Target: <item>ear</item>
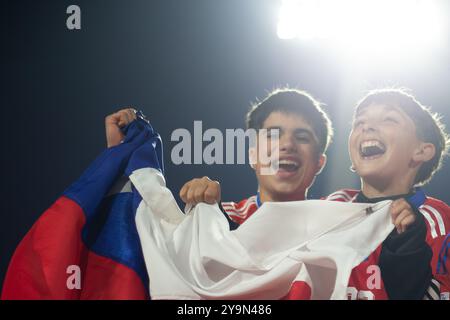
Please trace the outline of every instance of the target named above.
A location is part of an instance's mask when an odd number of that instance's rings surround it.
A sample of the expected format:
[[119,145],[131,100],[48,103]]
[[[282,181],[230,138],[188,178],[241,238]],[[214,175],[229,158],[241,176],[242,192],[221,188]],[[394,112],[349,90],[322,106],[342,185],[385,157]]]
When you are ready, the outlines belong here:
[[257,152],[256,147],[250,147],[248,153],[249,159],[249,163],[253,170],[254,169],[255,171],[257,160]]
[[317,176],[318,175],[321,173],[325,166],[327,161],[327,156],[324,154],[320,154],[317,164],[317,170],[315,175]]
[[433,158],[436,152],[436,149],[434,145],[435,144],[422,142],[416,150],[413,156],[413,161],[421,163],[427,162]]

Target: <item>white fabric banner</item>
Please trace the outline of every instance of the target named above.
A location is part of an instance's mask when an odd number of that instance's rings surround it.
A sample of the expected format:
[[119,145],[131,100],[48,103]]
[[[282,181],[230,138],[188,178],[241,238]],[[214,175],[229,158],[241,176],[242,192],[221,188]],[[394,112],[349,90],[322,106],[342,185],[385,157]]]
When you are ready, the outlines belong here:
[[351,270],[375,250],[394,228],[389,213],[390,200],[373,204],[346,203],[321,200],[313,200],[279,203],[265,203],[244,223],[236,230],[230,232],[228,222],[217,205],[199,204],[185,214],[179,208],[172,194],[165,186],[165,179],[159,171],[149,168],[135,170],[129,178],[143,199],[137,209],[136,222],[150,281],[150,294],[153,299],[279,299],[287,294],[293,281],[306,281],[312,289],[312,299],[346,299],[346,289]]

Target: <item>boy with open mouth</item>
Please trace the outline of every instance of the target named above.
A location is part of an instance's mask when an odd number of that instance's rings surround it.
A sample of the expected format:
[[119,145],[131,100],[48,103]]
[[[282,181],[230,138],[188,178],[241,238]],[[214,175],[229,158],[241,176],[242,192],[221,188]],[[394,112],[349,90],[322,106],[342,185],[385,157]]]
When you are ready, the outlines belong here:
[[[386,256],[403,253],[403,259],[407,261],[404,272],[412,277],[429,272],[421,262],[414,257],[414,249],[425,252],[426,248],[421,240],[426,232],[426,242],[433,252],[431,263],[431,270],[434,278],[431,287],[427,290],[425,299],[449,299],[449,290],[450,278],[448,274],[448,263],[447,259],[450,222],[450,208],[444,203],[436,199],[426,196],[420,187],[430,181],[432,177],[439,169],[448,147],[448,137],[438,117],[407,92],[397,89],[373,90],[359,102],[356,108],[348,145],[352,168],[361,178],[361,190],[344,190],[338,191],[329,196],[328,200],[359,202],[374,202],[400,199],[397,204],[408,201],[416,214],[410,216],[397,226],[397,230],[364,262],[354,269],[349,284],[349,297],[354,298],[386,298],[385,293],[391,298],[402,298],[401,292],[420,292],[420,288],[414,287],[413,282],[404,281],[389,268],[381,268],[383,283],[376,287],[372,281],[367,281],[374,266]],[[404,227],[409,223],[409,228]]]

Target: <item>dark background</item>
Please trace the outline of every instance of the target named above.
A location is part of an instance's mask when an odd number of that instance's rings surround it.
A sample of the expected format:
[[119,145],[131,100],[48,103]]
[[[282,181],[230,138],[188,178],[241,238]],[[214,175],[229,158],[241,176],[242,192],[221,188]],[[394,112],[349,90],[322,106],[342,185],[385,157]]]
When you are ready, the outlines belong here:
[[[326,104],[336,131],[335,140],[328,153],[329,163],[310,191],[310,197],[316,198],[343,187],[357,188],[359,181],[350,171],[346,144],[353,106],[366,90],[387,85],[399,85],[411,88],[419,100],[444,116],[444,122],[450,127],[450,75],[449,26],[439,46],[425,58],[413,58],[414,50],[405,54],[404,59],[389,60],[389,53],[381,64],[369,59],[356,59],[338,53],[332,46],[322,42],[303,42],[299,40],[280,40],[276,35],[277,15],[281,0],[183,0],[125,1],[40,1],[13,1],[1,3],[1,103],[2,173],[0,287],[10,258],[16,246],[39,216],[105,147],[103,117],[122,107],[131,105],[144,111],[165,140],[166,177],[169,187],[177,194],[183,183],[195,177],[206,175],[221,181],[223,200],[238,200],[256,193],[256,180],[251,169],[245,165],[173,165],[170,160],[170,152],[175,143],[170,141],[172,130],[184,127],[193,132],[193,120],[203,120],[203,128],[244,128],[244,116],[251,103],[275,87],[287,85],[307,90]],[[450,164],[447,160],[445,165],[426,190],[429,194],[450,203]],[[72,4],[80,5],[82,30],[70,31],[66,28],[66,8]],[[448,22],[449,1],[437,0]]]

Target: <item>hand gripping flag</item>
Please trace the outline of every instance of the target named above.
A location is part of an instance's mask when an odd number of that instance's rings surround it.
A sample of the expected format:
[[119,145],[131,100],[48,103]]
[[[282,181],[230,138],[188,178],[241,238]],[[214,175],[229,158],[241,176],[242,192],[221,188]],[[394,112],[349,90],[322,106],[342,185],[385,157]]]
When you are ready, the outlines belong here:
[[99,156],[77,181],[70,186],[63,194],[37,221],[18,246],[11,260],[3,286],[1,299],[148,299],[148,277],[136,228],[133,209],[136,198],[128,184],[123,185],[123,175],[129,163],[137,164],[140,160],[133,156],[134,152],[147,144],[151,144],[151,150],[160,157],[154,160],[162,171],[161,142],[158,135],[141,116],[125,128],[126,138],[120,145],[106,150]]

